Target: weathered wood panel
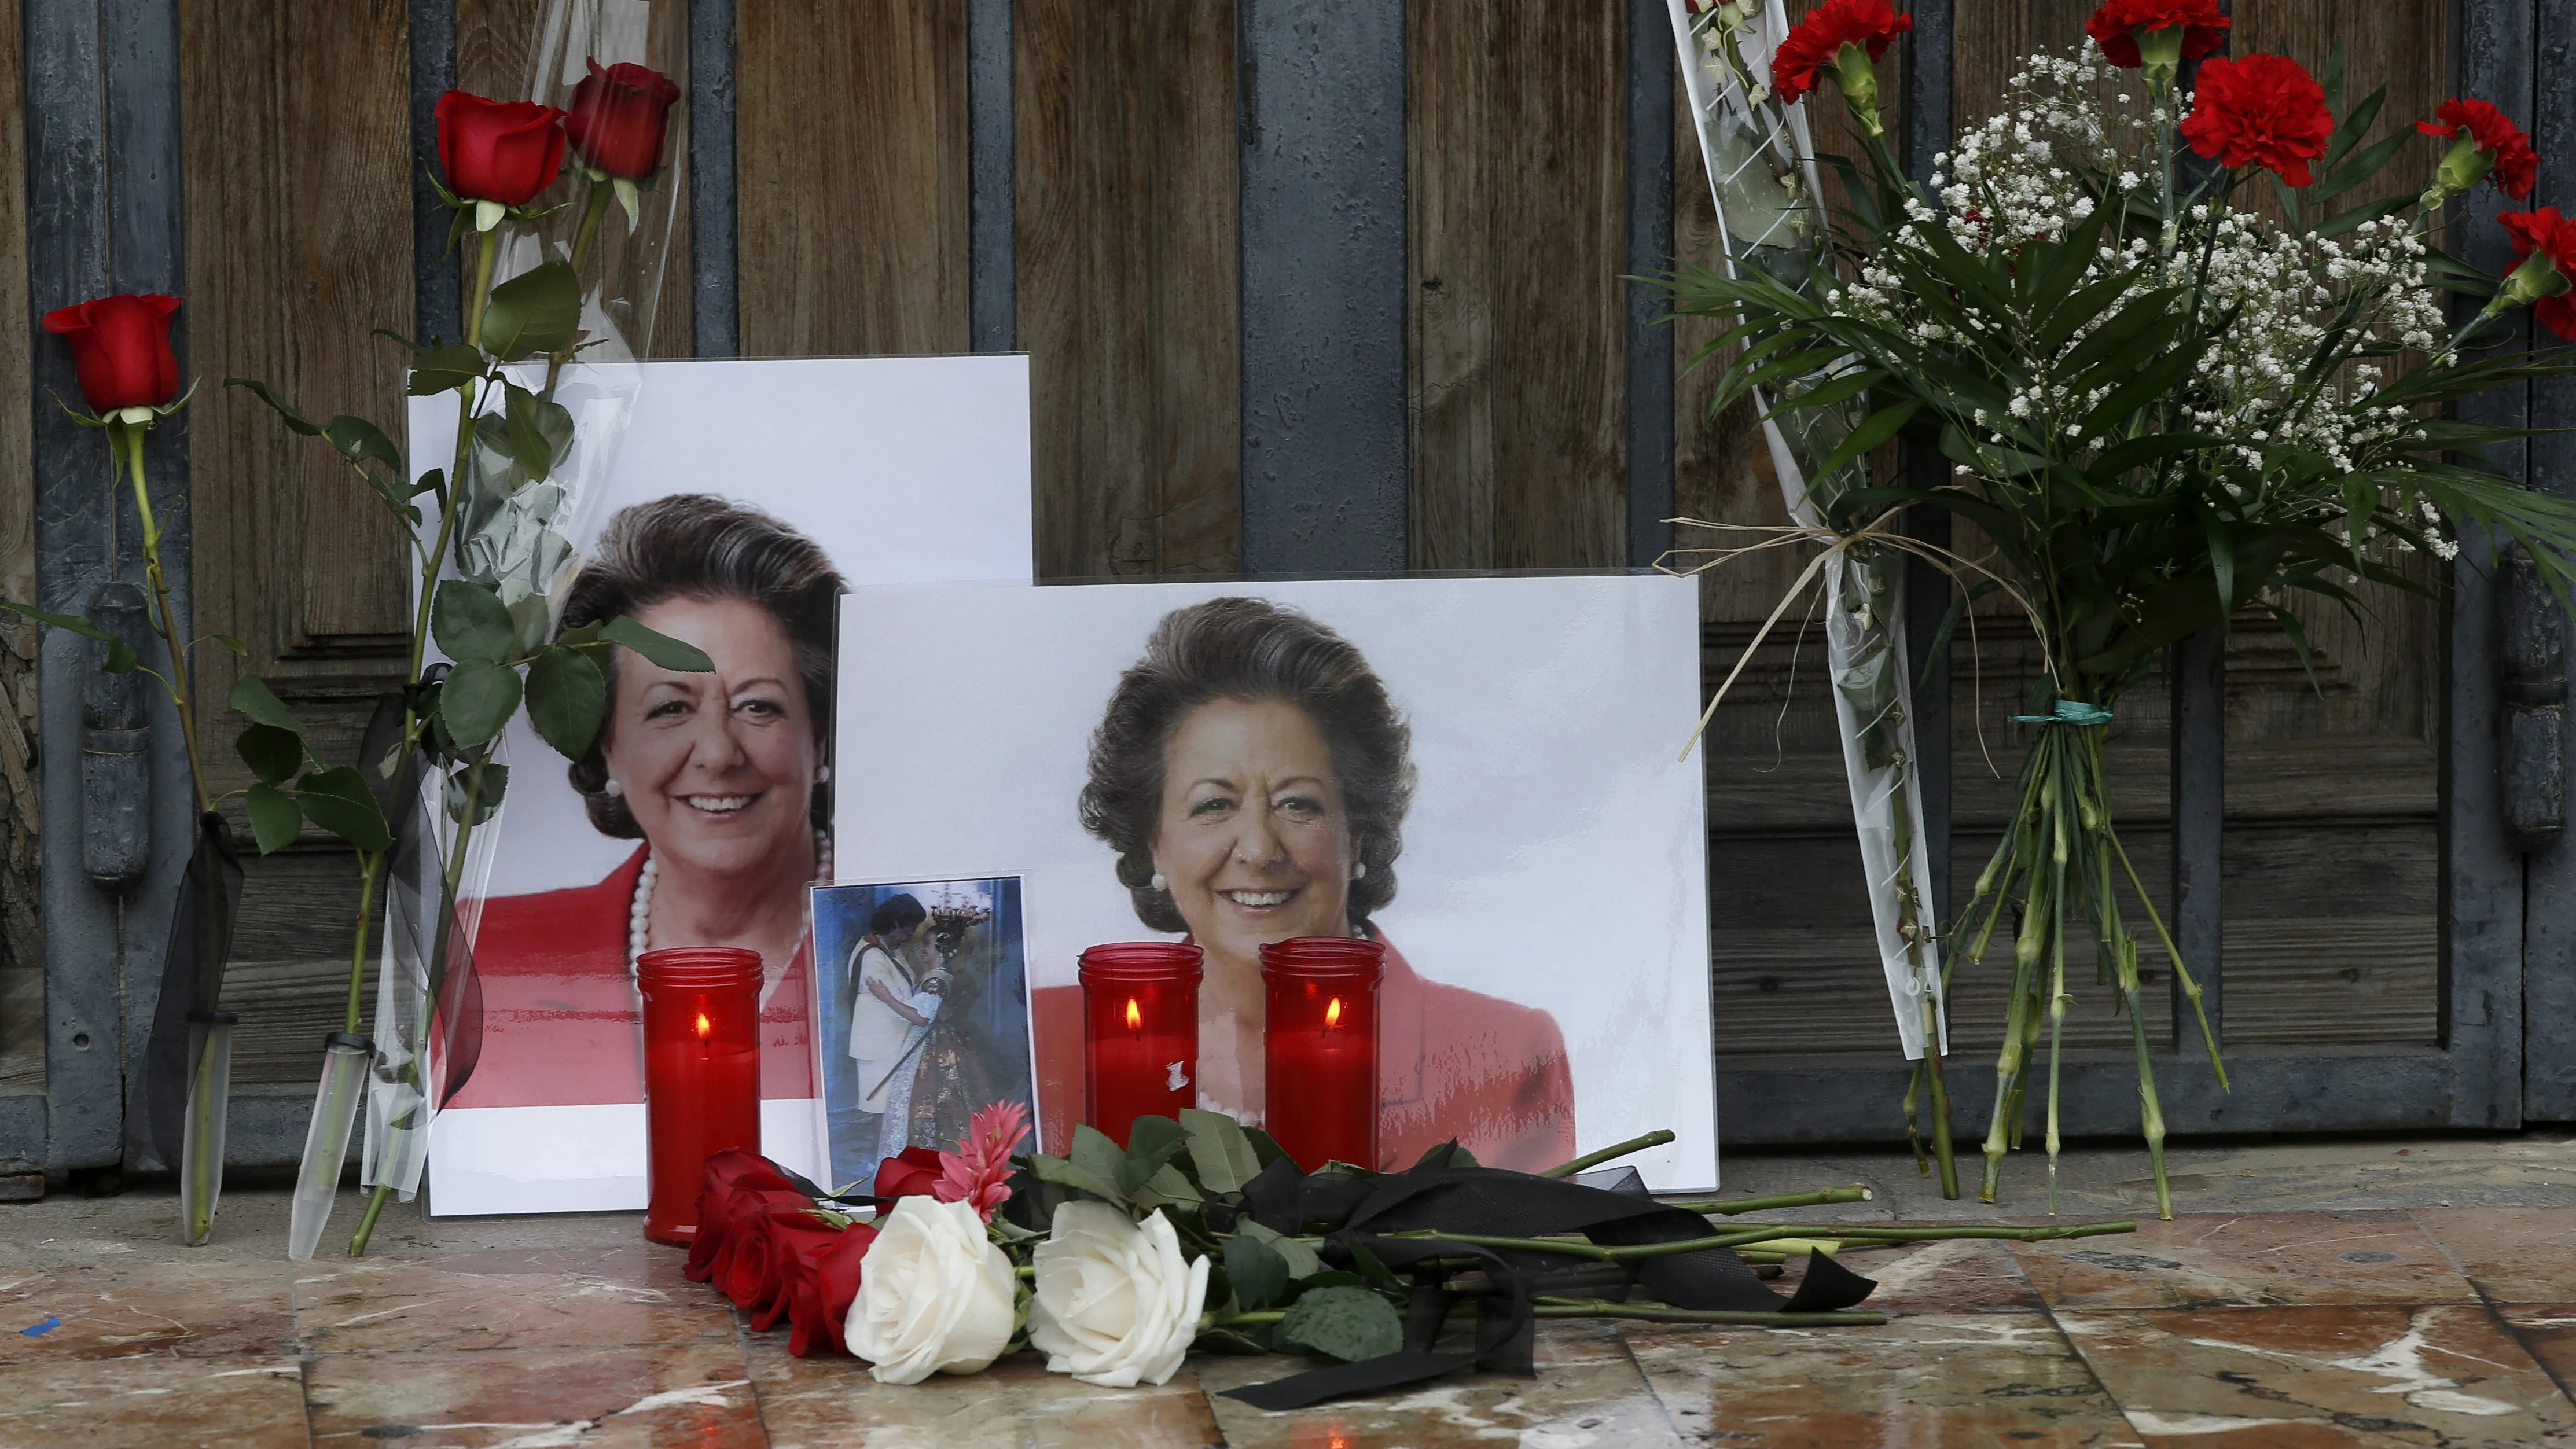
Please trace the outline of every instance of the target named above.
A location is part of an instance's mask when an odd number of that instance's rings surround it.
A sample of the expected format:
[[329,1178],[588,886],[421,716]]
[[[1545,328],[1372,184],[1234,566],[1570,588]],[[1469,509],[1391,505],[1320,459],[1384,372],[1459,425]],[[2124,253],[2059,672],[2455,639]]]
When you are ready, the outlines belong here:
[[[403,353],[367,333],[374,324],[408,332],[412,308],[406,4],[399,0],[286,0],[248,12],[204,0],[181,4],[189,329],[193,363],[208,379],[191,411],[197,629],[237,635],[252,651],[245,661],[209,645],[196,652],[204,752],[219,791],[248,783],[231,743],[240,723],[219,705],[244,669],[261,674],[316,727],[316,749],[346,759],[375,693],[397,681],[409,622],[399,533],[380,505],[317,443],[290,435],[256,398],[218,385],[226,374],[264,378],[318,416],[356,412],[400,435]],[[354,907],[353,881],[325,885],[275,859],[252,862],[244,912],[294,923],[311,954],[292,958],[321,997],[332,997],[348,939],[336,926]],[[295,1060],[290,1080],[310,1072],[313,1026],[302,1014],[244,1011],[244,1054],[254,1062]]]
[[1409,11],[1413,402],[1410,556],[1418,569],[1616,566],[1625,562],[1625,88],[1625,32],[1621,0],[1573,0],[1547,5],[1414,4]]
[[1015,16],[1018,338],[1031,359],[1038,573],[1055,578],[1231,571],[1237,567],[1240,502],[1238,304],[1236,277],[1233,6],[1227,0],[1106,8],[1085,0],[1029,0]]
[[[38,847],[39,803],[30,744],[36,732],[37,628],[31,621],[0,615],[0,1088],[42,1088],[44,1032]],[[30,326],[0,327],[0,596],[30,603],[37,597],[31,444]],[[0,0],[0,216],[17,218],[25,215],[23,86],[18,0]],[[29,318],[24,228],[0,226],[0,317]]]
[[737,8],[737,189],[742,353],[747,356],[958,353],[968,350],[968,208],[965,7],[950,0],[868,0],[824,5],[746,4]]

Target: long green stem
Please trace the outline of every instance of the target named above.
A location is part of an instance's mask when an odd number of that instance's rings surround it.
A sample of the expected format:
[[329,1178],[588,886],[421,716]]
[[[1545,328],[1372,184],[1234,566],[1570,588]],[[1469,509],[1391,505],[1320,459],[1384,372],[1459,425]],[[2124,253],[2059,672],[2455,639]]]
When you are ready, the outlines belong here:
[[1536,1175],[1551,1178],[1565,1178],[1598,1165],[1640,1151],[1673,1142],[1677,1134],[1667,1128],[1653,1131],[1542,1170]]
[[1731,1215],[1749,1212],[1823,1205],[1872,1201],[1875,1195],[1865,1186],[1851,1186],[1804,1192],[1754,1197],[1733,1201],[1683,1201],[1666,1204],[1704,1215]]
[[[584,211],[571,249],[570,264],[577,280],[584,261],[594,240],[607,205],[613,193],[611,186],[594,179],[589,184]],[[554,398],[562,370],[574,354],[574,349],[568,348],[549,356],[543,397],[550,401]]]
[[[220,1038],[211,1028],[204,1033],[204,1042],[193,1068],[187,1107],[189,1117],[187,1138],[203,1143],[211,1141],[219,1124],[215,1117],[221,1106],[215,1070]],[[201,1153],[189,1165],[197,1174],[191,1199],[186,1241],[189,1246],[201,1245],[209,1238],[222,1169],[221,1153]]]
[[476,282],[469,303],[467,342],[479,348],[482,328],[492,285],[492,279],[497,259],[498,226],[478,233],[479,245]]
[[357,909],[344,1028],[350,1035],[360,1032],[362,992],[375,889],[384,858],[384,852],[361,852],[361,898]]
[[187,659],[187,648],[177,623],[160,553],[161,533],[147,487],[144,444],[146,427],[120,421],[111,425],[115,442],[121,444],[139,515],[149,585],[159,612],[158,630],[167,647],[170,669],[167,685],[177,713],[200,815],[212,809],[212,798],[200,752]]

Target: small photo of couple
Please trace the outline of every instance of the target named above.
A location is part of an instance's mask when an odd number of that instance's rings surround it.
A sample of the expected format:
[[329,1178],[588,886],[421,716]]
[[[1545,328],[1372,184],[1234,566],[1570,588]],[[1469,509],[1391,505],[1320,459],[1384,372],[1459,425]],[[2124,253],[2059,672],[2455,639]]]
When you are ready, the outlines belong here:
[[832,1186],[867,1191],[881,1162],[912,1146],[956,1150],[973,1113],[997,1101],[1015,1101],[1034,1109],[1020,880],[1008,878],[817,887],[812,891],[823,1080]]

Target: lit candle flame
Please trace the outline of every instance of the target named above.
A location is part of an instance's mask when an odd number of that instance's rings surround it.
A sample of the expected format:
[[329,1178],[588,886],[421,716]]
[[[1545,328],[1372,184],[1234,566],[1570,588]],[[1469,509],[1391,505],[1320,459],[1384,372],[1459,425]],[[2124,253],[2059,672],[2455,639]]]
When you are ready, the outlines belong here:
[[1325,1023],[1328,1028],[1337,1028],[1342,1015],[1342,1004],[1337,996],[1330,1000],[1325,1016]]
[[1141,1014],[1137,1000],[1131,997],[1126,1004],[1125,1019],[1127,1027],[1131,1032],[1141,1030]]
[[701,1011],[695,1017],[695,1029],[698,1036],[703,1039],[709,1035],[711,1030],[711,1024],[705,1013]]

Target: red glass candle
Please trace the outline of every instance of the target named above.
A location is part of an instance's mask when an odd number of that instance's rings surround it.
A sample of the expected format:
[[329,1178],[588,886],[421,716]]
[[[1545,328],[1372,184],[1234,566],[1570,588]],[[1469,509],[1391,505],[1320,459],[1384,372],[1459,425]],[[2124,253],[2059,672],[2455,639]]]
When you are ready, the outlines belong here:
[[1098,945],[1083,951],[1078,968],[1084,1003],[1086,1100],[1085,1121],[1125,1147],[1134,1118],[1147,1115],[1175,1117],[1179,1110],[1197,1106],[1198,989],[1203,973],[1203,949],[1188,943],[1145,942]]
[[1309,937],[1262,946],[1261,970],[1265,985],[1265,1129],[1278,1145],[1311,1172],[1331,1159],[1378,1168],[1378,991],[1384,968],[1385,946],[1367,938]]
[[644,1031],[649,1193],[645,1232],[652,1241],[685,1246],[693,1239],[705,1158],[726,1148],[760,1149],[758,999],[763,976],[760,953],[742,948],[698,947],[648,951],[637,959]]

